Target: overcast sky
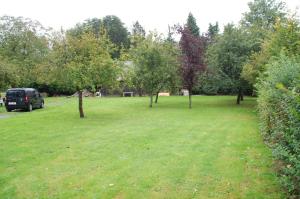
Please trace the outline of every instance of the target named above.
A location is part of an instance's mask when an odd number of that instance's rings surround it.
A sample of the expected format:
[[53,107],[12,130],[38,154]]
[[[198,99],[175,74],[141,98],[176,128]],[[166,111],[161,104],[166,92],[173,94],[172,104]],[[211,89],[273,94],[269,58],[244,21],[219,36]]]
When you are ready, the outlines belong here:
[[[171,25],[179,23],[181,24],[185,23],[188,13],[192,12],[196,19],[201,32],[206,31],[208,23],[218,21],[221,26],[227,23],[232,22],[237,23],[241,18],[243,13],[248,10],[247,2],[250,0],[0,0],[0,16],[4,15],[19,16],[27,17],[41,22],[44,26],[53,28],[58,30],[62,27],[65,29],[72,27],[78,22],[82,22],[88,18],[101,18],[107,15],[117,15],[125,24],[130,31],[134,21],[138,20],[147,31],[156,29],[158,31],[165,34],[167,31],[168,24]],[[286,0],[288,8],[295,11],[296,7],[300,7],[300,0]],[[299,17],[299,8],[297,11]]]

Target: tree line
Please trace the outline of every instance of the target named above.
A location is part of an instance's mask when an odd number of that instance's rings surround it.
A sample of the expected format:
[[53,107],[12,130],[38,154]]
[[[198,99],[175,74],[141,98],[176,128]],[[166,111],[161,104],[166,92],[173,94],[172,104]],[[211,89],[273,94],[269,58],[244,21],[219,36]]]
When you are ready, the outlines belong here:
[[[243,100],[244,94],[256,94],[255,85],[260,74],[264,72],[264,58],[273,56],[264,49],[271,42],[269,37],[278,31],[278,27],[293,19],[288,17],[288,12],[283,2],[272,0],[255,0],[249,3],[249,11],[245,13],[238,24],[226,24],[221,33],[218,22],[210,24],[208,30],[201,33],[194,16],[190,13],[185,24],[181,26],[177,25],[169,29],[167,36],[154,32],[147,33],[137,20],[133,25],[130,32],[117,16],[108,16],[88,19],[67,30],[53,31],[42,26],[39,22],[20,17],[4,16],[0,18],[0,60],[1,72],[0,89],[5,89],[11,87],[34,87],[51,95],[60,94],[71,94],[77,91],[80,96],[83,89],[87,89],[93,91],[100,90],[104,93],[111,94],[119,94],[126,90],[133,91],[141,96],[146,94],[150,96],[150,107],[152,107],[153,95],[156,95],[155,103],[158,99],[158,93],[163,89],[177,95],[183,87],[189,91],[189,107],[191,107],[191,94],[206,94],[210,95],[223,94],[237,94],[237,105]],[[180,41],[174,41],[173,34],[180,34]]]

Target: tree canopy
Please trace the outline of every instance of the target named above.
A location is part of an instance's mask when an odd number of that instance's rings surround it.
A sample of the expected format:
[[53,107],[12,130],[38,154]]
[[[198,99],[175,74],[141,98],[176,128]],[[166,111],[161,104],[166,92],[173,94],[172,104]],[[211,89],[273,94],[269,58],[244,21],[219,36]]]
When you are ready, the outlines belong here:
[[200,36],[200,30],[192,13],[189,13],[187,20],[187,21],[186,25],[191,32],[194,36]]

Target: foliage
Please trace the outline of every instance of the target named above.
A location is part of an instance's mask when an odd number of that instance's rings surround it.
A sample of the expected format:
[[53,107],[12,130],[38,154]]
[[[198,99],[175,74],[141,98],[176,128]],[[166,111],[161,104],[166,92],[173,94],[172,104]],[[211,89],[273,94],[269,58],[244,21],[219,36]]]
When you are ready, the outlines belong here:
[[243,29],[248,32],[248,40],[251,40],[252,46],[252,51],[256,52],[260,51],[261,44],[266,37],[267,37],[269,33],[274,31],[274,26],[276,21],[280,20],[284,21],[287,13],[285,3],[279,0],[255,0],[248,3],[249,9],[251,11],[244,13],[244,18],[240,21]]
[[130,37],[130,42],[131,48],[134,48],[145,39],[146,33],[144,29],[137,20],[133,25],[132,29],[132,33]]
[[[51,78],[55,83],[64,87],[66,86],[71,88],[79,93],[79,98],[83,89],[89,89],[94,91],[100,88],[109,88],[115,85],[117,79],[118,69],[111,58],[107,49],[112,45],[105,35],[98,38],[92,33],[85,33],[78,38],[68,34],[60,40],[56,40],[53,46],[53,56],[57,58],[55,60],[51,60],[54,68],[52,73],[53,75]],[[82,106],[80,106],[81,118],[83,114]],[[79,102],[81,104],[81,97]]]
[[51,60],[51,62],[55,68],[53,80],[64,85],[72,85],[73,88],[77,89],[92,88],[94,89],[104,87],[109,88],[115,84],[117,73],[117,69],[113,61],[110,57],[108,49],[109,49],[113,46],[106,36],[104,35],[97,39],[93,33],[85,33],[78,38],[68,34],[66,36],[62,35],[60,39],[58,38],[53,45],[53,52],[52,56],[56,58]]
[[15,85],[17,85],[19,80],[19,76],[17,74],[16,70],[16,66],[13,65],[8,62],[1,57],[0,58],[0,91],[11,87],[15,87]]
[[231,95],[236,93],[236,91],[233,87],[233,83],[230,78],[226,77],[227,76],[222,76],[220,72],[210,68],[208,68],[204,73],[200,75],[199,79],[195,88],[194,90],[193,88],[193,93],[198,93],[208,95],[215,95],[219,94],[224,95]]
[[[136,47],[132,47],[131,51],[131,55],[133,59],[134,64],[134,68],[131,74],[131,79],[132,83],[138,92],[141,97],[143,91],[150,95],[150,108],[152,105],[152,95],[154,94],[158,95],[161,90],[165,90],[176,93],[178,89],[179,85],[178,71],[179,63],[178,64],[179,49],[177,45],[171,41],[163,39],[161,36],[154,33],[152,33],[144,39],[139,41]],[[157,95],[156,100],[157,101]]]
[[[242,77],[246,80],[251,84],[254,85],[259,74],[261,72],[264,70],[264,66],[272,56],[266,49],[269,48],[270,37],[276,32],[278,31],[278,24],[286,22],[287,10],[284,2],[277,0],[255,0],[248,4],[250,11],[245,13],[243,18],[241,21],[241,26],[243,30],[247,33],[247,39],[251,44],[251,49],[253,52],[249,59],[245,63],[243,67]],[[277,56],[281,49],[276,52]]]
[[273,29],[273,26],[278,19],[279,18],[283,19],[286,15],[286,7],[284,2],[277,0],[256,0],[249,2],[248,5],[250,11],[245,13],[243,18],[241,22],[243,26],[250,27],[260,27],[261,31],[263,29],[268,30]]
[[200,30],[198,26],[197,25],[196,20],[192,14],[193,13],[189,13],[187,20],[186,27],[187,25],[187,27],[194,36],[199,37],[200,35]]
[[290,195],[290,198],[299,198],[300,194],[300,133],[300,74],[300,63],[283,54],[281,54],[278,58],[274,58],[268,63],[267,70],[260,78],[257,86],[259,98],[258,101],[258,105],[262,132],[265,138],[273,149],[273,153],[278,161],[277,165],[281,181]]
[[137,20],[133,25],[132,31],[132,35],[137,35],[144,36],[144,38],[146,34],[145,30]]
[[243,64],[248,58],[251,53],[251,43],[246,39],[247,37],[245,33],[240,29],[231,24],[229,24],[224,27],[224,32],[216,38],[215,42],[211,44],[208,48],[207,53],[207,57],[208,67],[219,73],[218,74],[227,82],[231,82],[231,88],[230,90],[238,94],[237,103],[238,103],[242,96],[245,88],[249,86],[245,83],[241,77],[242,68]]
[[167,39],[163,41],[162,46],[162,50],[161,52],[163,56],[164,62],[163,74],[161,84],[159,90],[156,91],[159,92],[164,89],[168,91],[173,94],[178,94],[178,92],[181,87],[180,75],[178,73],[180,67],[180,63],[178,58],[180,57],[180,50],[178,44],[174,42],[168,37]]
[[152,107],[152,102],[153,102],[152,98],[154,93],[158,90],[161,80],[164,74],[163,71],[163,57],[161,53],[161,38],[154,35],[149,35],[145,40],[138,45],[134,51],[133,59],[135,67],[135,74],[139,77],[142,87],[148,93],[150,97],[150,107]]
[[102,37],[103,35],[107,35],[110,41],[117,47],[112,50],[110,50],[110,53],[113,59],[116,59],[120,57],[121,49],[123,48],[128,49],[130,45],[129,34],[127,29],[124,25],[122,21],[116,16],[112,15],[107,15],[109,16],[106,16],[102,19],[94,18],[85,20],[83,23],[79,23],[73,28],[69,30],[68,29],[68,34],[76,37],[80,37],[82,35],[86,33],[90,33],[94,34],[96,38]]
[[129,48],[130,44],[130,41],[128,37],[129,35],[127,28],[125,27],[123,23],[118,17],[113,15],[109,15],[109,16],[104,17],[102,21],[103,25],[103,27],[107,30],[107,34],[111,42],[117,46],[117,51],[111,56],[114,58],[118,58],[120,55],[120,51],[122,47]]
[[219,33],[220,29],[219,31],[219,25],[217,21],[215,24],[213,24],[209,23],[208,31],[207,32],[206,36],[208,40],[208,42],[210,45],[213,41],[214,42],[215,39]]
[[79,37],[85,33],[89,33],[87,32],[93,33],[98,39],[102,34],[103,36],[102,32],[103,34],[102,20],[97,18],[90,18],[92,19],[87,19],[82,23],[77,23],[74,28],[72,28],[67,31],[69,35],[71,35],[74,37]]
[[48,44],[48,29],[44,28],[39,22],[30,20],[31,19],[25,19],[21,17],[2,16],[0,19],[0,56],[8,63],[15,66],[16,71],[18,75],[19,82],[15,82],[15,86],[29,86],[36,81],[36,76],[34,76],[32,72],[37,64],[41,64],[47,56],[49,51]]
[[277,21],[274,32],[270,34],[268,39],[263,42],[261,51],[257,53],[252,54],[250,58],[243,67],[243,71],[242,74],[243,78],[253,84],[255,83],[258,76],[266,70],[266,65],[272,57],[278,57],[281,51],[285,51],[285,55],[292,57],[300,53],[300,29],[299,22],[295,19],[289,19],[285,21]]

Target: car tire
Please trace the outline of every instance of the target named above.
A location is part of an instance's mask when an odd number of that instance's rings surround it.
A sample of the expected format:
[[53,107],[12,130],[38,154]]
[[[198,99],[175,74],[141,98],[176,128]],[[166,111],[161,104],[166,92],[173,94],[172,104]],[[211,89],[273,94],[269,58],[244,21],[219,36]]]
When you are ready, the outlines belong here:
[[12,110],[8,108],[6,108],[7,113],[8,112],[11,112]]
[[42,102],[40,106],[41,109],[45,108],[44,107],[44,102]]
[[34,109],[33,108],[32,104],[29,104],[27,110],[29,112],[30,112]]

